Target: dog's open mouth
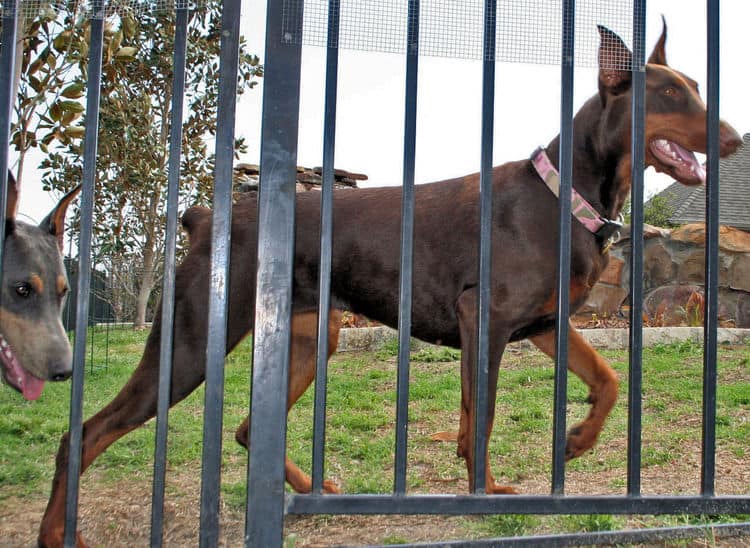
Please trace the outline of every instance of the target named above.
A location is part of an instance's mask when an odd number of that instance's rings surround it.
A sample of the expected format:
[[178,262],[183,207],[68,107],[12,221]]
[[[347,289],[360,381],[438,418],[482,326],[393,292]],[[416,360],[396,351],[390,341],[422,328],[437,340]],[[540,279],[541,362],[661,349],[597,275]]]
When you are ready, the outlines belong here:
[[35,400],[39,398],[42,392],[44,385],[44,381],[36,377],[24,369],[21,365],[17,357],[2,334],[0,334],[0,360],[3,366],[3,378],[9,385],[19,391],[26,400]]
[[689,185],[705,184],[706,178],[706,172],[703,166],[699,162],[693,152],[672,141],[665,139],[655,139],[649,142],[649,148],[658,161],[663,164],[659,170],[670,174],[681,183]]

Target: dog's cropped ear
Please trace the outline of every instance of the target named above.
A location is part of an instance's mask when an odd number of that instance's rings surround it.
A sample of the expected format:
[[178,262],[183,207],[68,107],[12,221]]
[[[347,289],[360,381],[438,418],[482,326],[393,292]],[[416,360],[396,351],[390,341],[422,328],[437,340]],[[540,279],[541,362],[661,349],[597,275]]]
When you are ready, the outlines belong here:
[[63,244],[64,228],[66,212],[69,205],[76,197],[83,186],[79,184],[61,198],[61,199],[52,211],[39,225],[41,229],[57,237],[58,246],[61,252],[63,251]]
[[663,26],[661,35],[648,59],[647,63],[666,66],[668,65],[666,57],[665,47],[667,36],[667,29],[666,20],[662,14],[662,20]]
[[631,69],[632,65],[632,54],[619,36],[605,27],[597,25],[600,35],[600,45],[598,54],[599,68],[599,84],[600,94],[604,100],[607,94],[617,95],[629,89],[632,79]]

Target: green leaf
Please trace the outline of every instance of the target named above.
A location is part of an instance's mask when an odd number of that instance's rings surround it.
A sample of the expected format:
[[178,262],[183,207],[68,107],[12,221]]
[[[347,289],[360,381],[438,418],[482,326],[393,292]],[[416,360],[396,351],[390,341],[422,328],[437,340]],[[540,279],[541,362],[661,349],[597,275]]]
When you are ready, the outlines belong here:
[[63,126],[67,126],[71,124],[75,120],[80,117],[82,113],[78,112],[71,112],[70,111],[62,113],[61,123]]
[[29,84],[33,90],[37,93],[41,93],[42,85],[39,79],[33,76],[29,76],[28,80]]
[[84,112],[85,108],[82,104],[76,101],[70,100],[66,100],[59,103],[63,111],[69,112],[80,113]]
[[49,113],[52,120],[56,122],[60,121],[63,113],[62,108],[59,102],[54,102],[50,108]]
[[83,96],[83,92],[85,88],[82,83],[74,83],[64,88],[60,95],[70,99],[74,99],[79,98]]
[[110,43],[110,47],[112,51],[117,51],[120,49],[123,38],[123,34],[122,29],[115,33]]
[[72,33],[69,31],[62,31],[53,41],[53,46],[57,51],[62,52],[66,50],[69,46],[71,42]]
[[133,38],[135,34],[136,27],[136,23],[133,18],[128,16],[129,17],[123,17],[121,21],[123,34],[127,38]]
[[137,52],[137,48],[129,46],[122,47],[114,53],[114,57],[119,60],[133,60]]
[[72,126],[66,128],[63,133],[67,136],[73,139],[83,138],[85,134],[85,128],[81,126]]

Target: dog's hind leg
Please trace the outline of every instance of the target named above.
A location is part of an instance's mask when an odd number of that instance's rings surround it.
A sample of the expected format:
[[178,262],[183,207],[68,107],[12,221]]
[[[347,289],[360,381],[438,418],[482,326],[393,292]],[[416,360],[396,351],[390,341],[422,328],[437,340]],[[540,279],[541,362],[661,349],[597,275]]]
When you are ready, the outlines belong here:
[[[147,342],[141,362],[127,383],[110,403],[84,423],[81,452],[81,474],[109,446],[124,435],[140,426],[155,415],[158,386],[160,339],[156,325]],[[63,534],[68,460],[69,432],[62,436],[56,459],[56,469],[49,502],[40,527],[39,546],[61,546]],[[181,367],[175,375],[171,405],[183,398],[203,381],[203,367]],[[192,339],[191,343],[175,344],[174,363],[196,363],[196,355],[202,355]],[[78,534],[78,545],[83,546],[83,540]]]
[[[469,477],[469,489],[473,488],[475,468],[474,447],[475,381],[477,346],[477,293],[473,291],[466,291],[459,297],[457,308],[461,340],[461,407],[457,454],[465,459]],[[487,414],[486,437],[489,442],[493,426],[499,365],[507,339],[496,329],[491,326],[489,350],[489,372],[487,390]],[[492,474],[489,456],[489,444],[488,442],[485,463],[485,489],[488,494],[513,494],[518,492],[512,487],[497,484]]]
[[[302,395],[314,379],[316,369],[317,325],[317,312],[306,312],[293,315],[292,320],[292,337],[290,358],[289,389],[287,404],[287,412]],[[311,478],[298,467],[290,458],[285,457],[285,474],[286,480],[295,491],[301,493],[309,493],[312,488]],[[330,310],[328,329],[328,359],[335,352],[338,342],[338,338],[341,322],[341,313],[337,310]],[[238,443],[249,449],[249,421],[247,417],[237,430],[235,436]],[[340,493],[338,488],[331,480],[324,480],[323,487],[326,493]]]
[[[583,421],[570,429],[567,436],[566,453],[567,460],[577,457],[594,446],[605,421],[616,401],[618,390],[618,380],[617,375],[611,367],[582,336],[577,330],[569,325],[569,359],[568,368],[588,385],[590,390],[589,400],[592,406],[588,415]],[[538,336],[532,337],[531,341],[541,350],[554,359],[555,355],[555,337],[553,331]]]

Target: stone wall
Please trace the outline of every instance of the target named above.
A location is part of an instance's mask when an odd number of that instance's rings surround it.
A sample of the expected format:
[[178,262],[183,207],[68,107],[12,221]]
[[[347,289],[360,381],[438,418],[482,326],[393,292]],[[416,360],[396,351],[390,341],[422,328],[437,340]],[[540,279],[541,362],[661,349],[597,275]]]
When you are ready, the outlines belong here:
[[[644,232],[644,323],[654,326],[675,325],[698,325],[703,312],[705,243],[705,227],[701,222],[669,230],[646,226]],[[720,324],[725,327],[750,327],[750,233],[722,225],[719,238],[719,304],[718,311]],[[629,304],[629,270],[630,249],[629,230],[625,229],[622,239],[611,249],[609,263],[586,303],[576,314],[580,317],[590,317],[594,314],[603,319],[625,313]]]

